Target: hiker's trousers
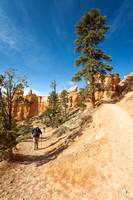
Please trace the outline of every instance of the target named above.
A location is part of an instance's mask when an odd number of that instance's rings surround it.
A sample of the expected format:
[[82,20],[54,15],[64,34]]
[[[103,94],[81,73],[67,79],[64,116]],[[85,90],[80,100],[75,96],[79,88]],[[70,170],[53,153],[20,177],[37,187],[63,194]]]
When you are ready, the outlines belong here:
[[38,149],[38,147],[39,137],[33,137],[33,147],[34,151],[36,149]]

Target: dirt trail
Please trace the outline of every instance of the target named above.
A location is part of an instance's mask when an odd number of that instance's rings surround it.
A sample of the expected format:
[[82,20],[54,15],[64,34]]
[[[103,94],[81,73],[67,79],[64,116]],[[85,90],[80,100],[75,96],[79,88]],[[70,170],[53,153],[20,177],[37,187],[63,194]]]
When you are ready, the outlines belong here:
[[32,138],[21,143],[17,146],[18,150],[16,153],[15,162],[11,163],[3,162],[0,165],[0,199],[3,200],[46,200],[92,200],[133,200],[133,131],[133,118],[127,112],[117,105],[113,104],[104,104],[96,109],[93,115],[93,121],[92,125],[88,127],[86,126],[82,131],[82,135],[78,137],[64,151],[58,151],[59,145],[63,142],[65,138],[61,138],[51,137],[51,130],[46,128],[46,133],[43,133],[42,138],[42,143],[40,142],[38,151],[33,150],[32,143]]
[[[133,117],[130,115],[124,110],[118,106],[117,105],[109,104],[104,104],[102,112],[100,109],[100,113],[93,116],[96,123],[101,123],[105,131],[105,133],[110,133],[109,138],[112,145],[112,170],[116,172],[115,177],[117,174],[117,182],[122,186],[124,190],[124,186],[127,187],[127,191],[129,190],[130,192],[133,191]],[[133,193],[132,195],[132,200],[133,198]],[[103,130],[102,133],[104,132]]]

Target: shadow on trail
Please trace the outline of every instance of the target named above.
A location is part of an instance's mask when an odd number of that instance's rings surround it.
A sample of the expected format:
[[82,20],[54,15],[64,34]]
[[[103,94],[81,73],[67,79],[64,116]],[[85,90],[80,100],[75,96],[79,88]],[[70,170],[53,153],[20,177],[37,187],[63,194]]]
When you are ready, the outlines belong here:
[[[39,140],[40,142],[42,139],[42,142],[49,140],[51,137],[50,136],[48,137],[40,137]],[[24,142],[32,142],[33,141],[33,137],[29,137],[29,138],[24,140]]]
[[56,148],[52,149],[52,150],[47,152],[43,155],[35,156],[30,155],[16,154],[15,157],[14,162],[18,162],[22,164],[28,165],[32,163],[36,163],[38,167],[39,166],[40,166],[49,162],[57,158],[57,157],[62,151],[68,147],[68,146],[67,142],[66,144],[62,144],[60,145]]
[[56,144],[61,140],[65,138],[66,136],[59,138],[58,140],[52,143],[48,146],[43,148],[39,148],[38,150],[41,150],[46,149]]
[[115,104],[119,101],[118,100],[114,100],[110,99],[112,100],[102,100],[97,103],[96,102],[96,107],[98,107],[103,104]]
[[[80,130],[74,131],[64,140],[66,141],[64,141],[55,148],[54,148],[51,150],[45,153],[43,154],[45,155],[34,155],[36,156],[31,155],[15,154],[14,162],[17,162],[22,164],[27,165],[34,163],[36,163],[37,166],[40,166],[49,162],[56,159],[60,153],[64,151],[69,145],[69,143],[74,142],[74,140],[76,137],[80,137],[82,135],[81,128]],[[51,143],[49,146],[49,147],[55,144],[56,143]],[[56,142],[57,143],[60,139]],[[46,148],[48,148],[47,146]]]

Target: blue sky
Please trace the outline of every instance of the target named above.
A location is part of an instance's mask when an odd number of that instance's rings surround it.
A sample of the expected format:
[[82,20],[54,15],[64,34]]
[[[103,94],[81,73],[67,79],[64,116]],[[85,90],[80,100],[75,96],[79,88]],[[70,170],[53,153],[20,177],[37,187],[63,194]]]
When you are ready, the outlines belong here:
[[89,12],[91,8],[97,8],[101,10],[101,15],[106,15],[107,19],[107,24],[111,26],[111,27],[107,34],[105,41],[100,46],[107,54],[112,56],[112,62],[110,63],[114,68],[111,73],[119,73],[122,80],[125,75],[129,75],[133,70],[133,0],[58,0],[0,0],[0,74],[10,67],[16,68],[21,75],[28,75],[29,90],[31,87],[37,95],[47,96],[51,91],[50,85],[52,81],[56,80],[57,86],[57,93],[59,90],[68,89],[76,84],[80,87],[85,85],[84,81],[77,83],[72,83],[71,80],[74,74],[79,68],[74,68],[74,61],[79,55],[74,53],[74,49],[75,47],[73,43],[76,38],[75,31],[75,26],[83,16],[85,11]]

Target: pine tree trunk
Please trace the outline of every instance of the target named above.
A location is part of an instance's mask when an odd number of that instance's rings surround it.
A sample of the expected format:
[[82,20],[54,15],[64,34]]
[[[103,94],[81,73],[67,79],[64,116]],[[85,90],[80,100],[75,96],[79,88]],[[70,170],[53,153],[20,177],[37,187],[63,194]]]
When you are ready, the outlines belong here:
[[10,87],[9,98],[9,129],[11,130],[12,116],[12,107],[11,94],[11,89]]
[[10,150],[9,148],[8,159],[9,161],[13,161],[14,160],[14,156],[12,148]]
[[94,92],[93,92],[91,100],[92,108],[95,108],[95,96]]
[[95,91],[94,84],[95,84],[94,71],[93,67],[91,67],[91,74],[92,72],[91,79],[92,88],[92,92],[91,96],[92,94],[91,98],[92,108],[95,108]]
[[0,90],[0,109],[2,112],[2,98],[1,87]]

